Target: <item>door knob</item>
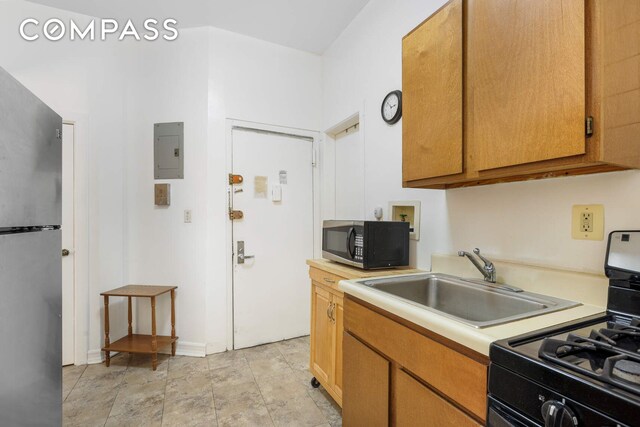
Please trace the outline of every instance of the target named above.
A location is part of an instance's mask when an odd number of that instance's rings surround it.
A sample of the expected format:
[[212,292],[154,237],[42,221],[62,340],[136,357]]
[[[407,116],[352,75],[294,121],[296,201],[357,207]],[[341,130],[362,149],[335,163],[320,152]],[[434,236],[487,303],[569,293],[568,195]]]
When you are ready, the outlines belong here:
[[70,251],[67,249],[62,249],[62,256],[65,257],[70,255]]
[[238,241],[237,244],[237,263],[240,264],[244,264],[244,263],[246,259],[251,259],[255,257],[254,255],[246,255],[244,254],[244,250],[245,246],[244,241]]

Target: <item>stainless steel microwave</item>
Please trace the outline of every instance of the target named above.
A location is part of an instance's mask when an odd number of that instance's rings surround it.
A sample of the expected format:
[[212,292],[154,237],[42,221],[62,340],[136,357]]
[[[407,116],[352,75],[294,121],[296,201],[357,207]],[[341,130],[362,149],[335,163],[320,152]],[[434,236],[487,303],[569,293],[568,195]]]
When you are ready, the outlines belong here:
[[351,221],[327,220],[323,222],[322,251],[324,258],[364,269],[371,269],[404,266],[409,265],[409,246],[410,226],[408,222],[390,221]]

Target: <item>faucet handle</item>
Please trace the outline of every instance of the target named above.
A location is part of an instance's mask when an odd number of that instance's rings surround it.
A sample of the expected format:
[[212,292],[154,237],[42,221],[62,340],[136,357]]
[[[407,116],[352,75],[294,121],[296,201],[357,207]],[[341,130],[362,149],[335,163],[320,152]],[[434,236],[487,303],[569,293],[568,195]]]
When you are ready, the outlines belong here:
[[473,252],[484,262],[486,267],[488,268],[492,268],[493,267],[493,263],[482,255],[481,256],[480,249],[478,248],[474,248]]

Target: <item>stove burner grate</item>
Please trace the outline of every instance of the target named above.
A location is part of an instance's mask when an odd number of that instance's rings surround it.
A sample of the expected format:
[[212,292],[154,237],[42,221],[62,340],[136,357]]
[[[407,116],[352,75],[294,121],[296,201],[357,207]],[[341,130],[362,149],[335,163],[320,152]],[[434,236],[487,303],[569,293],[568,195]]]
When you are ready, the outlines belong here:
[[[590,377],[621,388],[635,394],[640,394],[640,354],[635,351],[630,351],[616,346],[615,335],[609,337],[607,329],[593,331],[590,338],[569,334],[566,341],[552,338],[544,339],[538,352],[540,357]],[[588,362],[589,368],[582,366],[583,362]],[[614,329],[617,334],[622,331]],[[601,334],[606,339],[602,339]]]

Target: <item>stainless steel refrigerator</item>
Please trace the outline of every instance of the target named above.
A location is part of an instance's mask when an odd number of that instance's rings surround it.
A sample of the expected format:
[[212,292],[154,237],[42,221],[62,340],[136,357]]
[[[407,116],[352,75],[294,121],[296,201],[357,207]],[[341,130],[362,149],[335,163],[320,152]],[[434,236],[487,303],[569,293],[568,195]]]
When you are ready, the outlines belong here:
[[4,70],[0,67],[0,426],[57,426],[62,424],[61,289],[62,276],[61,263],[61,212],[62,118],[41,101]]

